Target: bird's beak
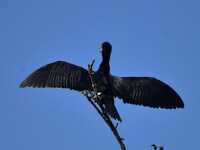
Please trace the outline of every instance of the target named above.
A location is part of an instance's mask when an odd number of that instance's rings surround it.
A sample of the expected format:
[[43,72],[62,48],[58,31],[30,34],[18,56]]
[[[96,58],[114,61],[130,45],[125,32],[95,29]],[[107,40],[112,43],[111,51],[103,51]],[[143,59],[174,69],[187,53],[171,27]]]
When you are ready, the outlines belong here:
[[99,53],[102,53],[103,49],[101,45],[99,48]]

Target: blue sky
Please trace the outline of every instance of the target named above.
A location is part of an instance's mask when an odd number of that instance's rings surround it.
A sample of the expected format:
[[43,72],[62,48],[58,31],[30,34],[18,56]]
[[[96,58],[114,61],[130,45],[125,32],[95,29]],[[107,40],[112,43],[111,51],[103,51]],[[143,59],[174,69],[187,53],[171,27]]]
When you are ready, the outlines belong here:
[[116,106],[123,120],[118,129],[125,142],[127,149],[135,149],[144,150],[151,149],[151,144],[163,145],[168,150],[194,149],[198,147],[200,136],[200,125],[199,116],[200,94],[199,90],[200,76],[200,7],[200,2],[196,0],[191,1],[187,0],[168,1],[148,0],[125,1],[115,0],[111,1],[73,0],[44,1],[34,0],[11,0],[5,1],[1,0],[0,5],[0,59],[1,69],[0,88],[1,92],[0,97],[0,150],[64,150],[68,149],[85,150],[91,149],[100,150],[105,149],[114,150],[119,149],[118,144],[109,129],[88,101],[79,93],[64,89],[36,89],[30,88],[20,89],[19,85],[31,72],[44,65],[59,60],[63,60],[86,68],[92,59],[96,60],[94,69],[97,69],[101,59],[98,49],[102,42],[108,41],[114,46],[111,58],[111,73],[120,76],[153,76],[169,84],[178,92],[184,101],[185,109],[171,110],[153,109],[125,104],[120,100],[116,98]]

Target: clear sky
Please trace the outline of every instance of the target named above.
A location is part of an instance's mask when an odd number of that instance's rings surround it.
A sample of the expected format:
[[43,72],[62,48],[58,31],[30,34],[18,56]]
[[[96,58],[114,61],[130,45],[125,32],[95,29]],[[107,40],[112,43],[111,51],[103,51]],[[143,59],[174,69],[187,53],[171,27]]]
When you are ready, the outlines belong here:
[[200,130],[200,94],[199,90],[200,78],[200,1],[194,0],[169,0],[165,1],[155,0],[117,0],[109,1],[103,0],[99,1],[91,0],[50,0],[46,1],[36,0],[0,0],[0,62],[1,66],[0,91],[0,150],[86,150],[90,149],[101,150],[117,150],[119,146],[110,130],[87,100],[79,92],[63,89],[36,89],[30,88],[20,89],[19,85],[31,72],[44,65],[59,60],[63,60],[87,68],[87,64],[91,63],[92,59],[96,59],[95,69],[97,69],[101,59],[98,49],[102,42],[109,41],[113,46],[111,61],[111,74],[121,76],[153,76],[167,83],[177,91],[184,101],[185,109],[169,110],[155,109],[125,104],[120,100],[116,98],[116,106],[121,116],[123,121],[118,128],[119,132],[124,139],[128,150],[145,150],[152,149],[151,144],[163,145],[166,150],[186,150],[199,148]]

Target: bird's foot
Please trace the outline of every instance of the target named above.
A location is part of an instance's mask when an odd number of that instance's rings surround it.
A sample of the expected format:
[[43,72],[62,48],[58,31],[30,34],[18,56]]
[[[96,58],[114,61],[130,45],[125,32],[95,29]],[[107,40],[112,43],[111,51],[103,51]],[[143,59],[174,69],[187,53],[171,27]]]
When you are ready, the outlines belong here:
[[90,97],[96,102],[101,103],[102,97],[102,93],[100,92],[96,93],[98,94],[90,93],[91,94]]

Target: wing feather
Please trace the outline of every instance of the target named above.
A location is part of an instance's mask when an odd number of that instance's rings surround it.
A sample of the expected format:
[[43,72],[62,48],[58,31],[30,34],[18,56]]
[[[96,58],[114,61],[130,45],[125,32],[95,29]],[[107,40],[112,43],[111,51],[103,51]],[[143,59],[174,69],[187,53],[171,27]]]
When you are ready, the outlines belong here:
[[79,91],[84,90],[91,90],[92,88],[90,79],[88,73],[88,71],[81,67],[62,61],[58,61],[46,65],[38,69],[28,76],[20,85],[20,87],[34,87],[43,88],[47,87],[58,88],[67,88]]
[[174,108],[183,108],[184,104],[180,96],[169,86],[163,82],[155,78],[149,77],[118,77],[110,75],[110,80],[112,88],[113,95],[123,100],[124,103],[128,103],[133,104],[146,106],[156,108],[160,107],[161,108],[171,109]]

